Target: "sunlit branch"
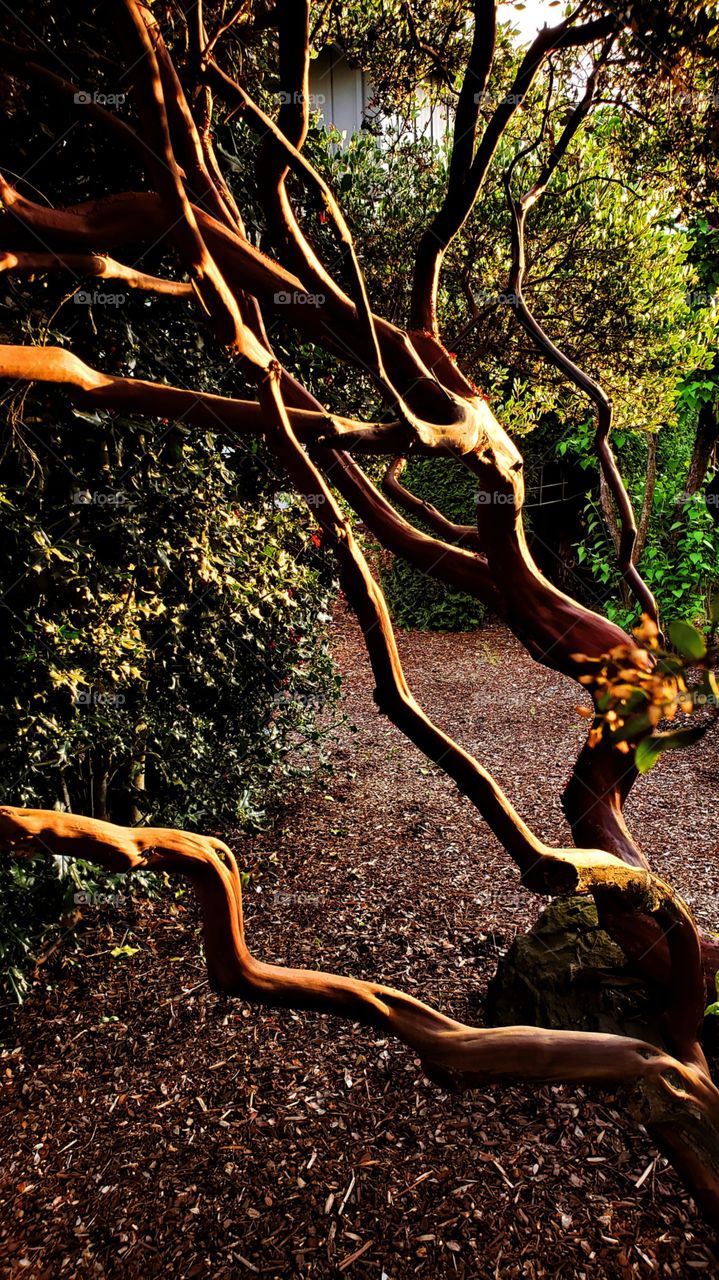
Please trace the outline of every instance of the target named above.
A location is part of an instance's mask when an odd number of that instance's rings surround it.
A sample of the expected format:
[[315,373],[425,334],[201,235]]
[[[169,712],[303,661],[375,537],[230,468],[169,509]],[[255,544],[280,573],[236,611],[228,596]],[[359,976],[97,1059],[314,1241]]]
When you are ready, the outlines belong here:
[[[224,431],[260,435],[265,429],[262,409],[256,401],[240,400],[133,378],[126,378],[99,373],[63,347],[0,346],[0,378],[24,382],[38,381],[67,387],[83,402],[94,407],[183,422],[220,433]],[[334,448],[344,447],[382,454],[404,434],[399,424],[366,424],[321,410],[291,409],[293,425],[303,441],[309,444],[331,443]]]
[[450,543],[469,548],[476,551],[482,550],[477,525],[459,525],[449,520],[432,504],[417,497],[400,482],[400,478],[406,466],[407,459],[399,456],[391,462],[383,476],[382,485],[384,492],[389,496],[404,510],[422,521],[430,527],[436,535]]
[[224,343],[236,350],[253,364],[265,367],[271,357],[243,323],[234,297],[204,242],[174,154],[163,88],[155,46],[158,36],[154,16],[135,0],[123,0],[128,17],[128,48],[133,56],[132,71],[139,101],[139,110],[150,140],[149,173],[171,218],[169,234],[207,310],[217,327],[218,335]]
[[291,969],[258,961],[250,952],[245,939],[240,872],[229,848],[217,838],[167,829],[117,827],[109,823],[63,813],[0,807],[0,842],[14,856],[33,855],[84,858],[115,873],[149,870],[183,876],[190,882],[201,904],[207,968],[217,989],[266,1005],[332,1013],[381,1029],[412,1047],[427,1065],[448,1071],[467,1087],[495,1080],[602,1081],[643,1080],[658,1087],[655,1099],[658,1111],[663,1087],[665,1075],[680,1083],[701,1109],[706,1123],[717,1125],[715,1089],[699,1067],[680,1062],[667,1053],[640,1040],[606,1034],[543,1030],[535,1027],[478,1028],[459,1023],[409,995],[379,983],[340,976],[320,970]]
[[158,278],[117,261],[103,254],[96,254],[0,252],[0,273],[5,272],[19,274],[41,274],[56,271],[67,271],[79,277],[122,281],[132,289],[157,295],[191,298],[195,296],[192,285],[184,282]]

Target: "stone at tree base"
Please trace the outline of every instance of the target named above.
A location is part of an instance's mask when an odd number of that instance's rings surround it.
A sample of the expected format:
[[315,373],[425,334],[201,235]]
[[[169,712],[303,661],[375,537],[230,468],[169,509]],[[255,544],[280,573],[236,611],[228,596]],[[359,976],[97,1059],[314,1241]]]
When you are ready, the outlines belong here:
[[611,1033],[637,1037],[662,1046],[658,993],[631,973],[621,949],[599,925],[596,908],[592,898],[572,897],[553,899],[530,931],[515,938],[490,984],[485,1004],[486,1025],[534,1025],[551,1028]]

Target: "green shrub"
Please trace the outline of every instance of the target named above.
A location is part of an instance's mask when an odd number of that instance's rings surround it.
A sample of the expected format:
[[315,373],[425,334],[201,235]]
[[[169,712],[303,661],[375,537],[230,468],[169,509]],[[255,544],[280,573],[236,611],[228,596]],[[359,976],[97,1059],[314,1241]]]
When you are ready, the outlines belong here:
[[[84,412],[59,390],[36,386],[5,399],[6,446],[0,460],[0,498],[5,516],[0,565],[4,628],[0,662],[0,802],[30,807],[61,808],[126,824],[144,823],[229,832],[235,827],[258,829],[283,790],[317,770],[339,685],[327,642],[335,573],[304,502],[283,492],[287,482],[259,441],[192,429],[180,422],[136,420],[106,411]],[[22,280],[0,289],[0,332],[5,341],[38,341],[55,311],[53,342],[65,342],[64,325],[73,330],[74,348],[93,365],[162,381],[166,351],[172,352],[173,379],[186,386],[219,387],[228,375],[227,360],[199,335],[194,317],[132,295],[118,308],[74,306],[63,285],[50,280],[39,301]],[[80,885],[50,861],[16,864],[0,862],[0,965],[9,994],[19,994],[37,948]]]

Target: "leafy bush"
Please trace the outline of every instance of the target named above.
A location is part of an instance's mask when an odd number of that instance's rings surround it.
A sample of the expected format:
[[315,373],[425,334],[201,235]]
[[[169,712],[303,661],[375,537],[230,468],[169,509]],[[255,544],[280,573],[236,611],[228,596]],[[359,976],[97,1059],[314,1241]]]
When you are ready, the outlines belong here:
[[[679,424],[661,429],[657,442],[657,476],[646,542],[640,561],[641,572],[657,599],[661,613],[669,617],[702,620],[706,615],[707,603],[719,578],[719,550],[715,526],[703,490],[687,498],[684,491],[694,432],[690,414],[684,408]],[[587,473],[587,500],[584,513],[585,535],[577,549],[578,563],[588,572],[595,591],[600,593],[606,614],[625,628],[638,620],[638,606],[623,600],[621,579],[617,569],[616,554],[599,506],[592,424],[587,422],[558,444],[558,453],[575,457]],[[612,442],[637,512],[641,510],[644,492],[646,439],[641,432],[615,432]]]
[[57,868],[53,863],[40,859],[26,860],[11,860],[0,867],[0,992],[21,1001],[28,985],[27,974],[37,946],[47,930],[47,922],[57,920],[62,913],[65,893]]
[[[327,624],[334,587],[333,570],[305,504],[283,492],[286,483],[259,442],[231,436],[218,421],[217,432],[191,430],[181,422],[136,420],[103,410],[87,413],[58,391],[35,387],[5,399],[8,443],[0,460],[0,493],[6,529],[0,553],[0,587],[6,623],[0,661],[0,794],[4,803],[46,808],[58,807],[115,821],[207,829],[257,828],[283,789],[315,770],[332,717],[320,713],[335,702],[339,685],[328,648]],[[228,375],[227,361],[198,333],[194,317],[130,294],[117,308],[80,306],[51,278],[40,297],[22,281],[8,282],[0,293],[0,329],[5,340],[63,343],[70,328],[76,348],[93,365],[162,380],[169,351],[175,382],[217,388]],[[10,993],[22,992],[23,976],[47,927],[53,927],[77,883],[49,861],[0,866],[0,961]]]
[[[31,488],[5,487],[8,538],[0,572],[8,623],[0,664],[4,685],[14,693],[0,704],[0,785],[6,800],[33,807],[59,806],[124,822],[142,820],[179,825],[256,824],[277,788],[306,767],[307,745],[319,738],[314,712],[337,691],[325,633],[331,577],[313,540],[312,523],[298,501],[278,498],[278,480],[264,469],[259,445],[239,450],[206,433],[203,439],[178,424],[143,425],[102,413],[92,415],[93,445],[87,446],[85,418],[56,406],[53,424],[33,446],[33,462],[43,481]],[[22,423],[16,435],[28,447]]]
[[409,630],[440,631],[455,632],[473,630],[481,626],[486,620],[487,612],[481,603],[469,596],[449,589],[398,558],[392,558],[391,567],[382,572],[382,583],[393,618],[400,627]]
[[0,996],[21,1003],[30,986],[30,973],[44,947],[51,947],[81,903],[116,903],[134,893],[154,897],[161,882],[154,874],[141,871],[134,874],[131,882],[124,876],[107,874],[82,859],[47,858],[39,855],[9,861],[0,868]]

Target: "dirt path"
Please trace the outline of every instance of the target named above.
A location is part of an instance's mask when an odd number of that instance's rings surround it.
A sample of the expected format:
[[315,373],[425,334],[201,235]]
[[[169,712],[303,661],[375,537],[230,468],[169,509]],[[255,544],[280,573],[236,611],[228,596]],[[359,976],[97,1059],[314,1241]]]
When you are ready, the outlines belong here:
[[[426,1081],[412,1053],[376,1034],[327,1017],[259,1011],[211,994],[204,980],[194,905],[188,896],[114,910],[90,910],[76,950],[57,955],[10,1029],[2,1062],[0,1264],[7,1277],[280,1277],[571,1278],[719,1275],[719,1264],[687,1196],[643,1133],[625,1125],[613,1093],[566,1088],[492,1088],[450,1097]],[[453,787],[378,715],[370,699],[372,684],[354,626],[340,620],[335,642],[349,721],[334,752],[335,776],[296,801],[271,833],[235,846],[256,875],[247,893],[247,931],[253,951],[267,959],[387,980],[466,1020],[481,1020],[482,997],[500,951],[535,918],[542,904],[525,893],[501,848]],[[534,664],[504,630],[494,625],[474,636],[409,635],[399,641],[412,682],[428,711],[493,769],[524,817],[549,841],[567,839],[558,797],[586,728],[575,714],[576,686]],[[627,816],[660,871],[685,893],[704,924],[719,922],[715,798],[719,756],[714,748],[674,755],[638,786]],[[138,953],[128,960],[109,955],[127,932]]]

